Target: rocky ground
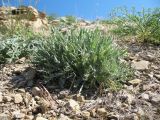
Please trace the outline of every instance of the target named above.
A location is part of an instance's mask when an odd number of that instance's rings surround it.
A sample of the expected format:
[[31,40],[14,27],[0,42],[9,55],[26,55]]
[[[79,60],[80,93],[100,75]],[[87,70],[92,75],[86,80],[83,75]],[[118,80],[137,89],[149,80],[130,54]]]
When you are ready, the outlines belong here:
[[18,120],[78,120],[130,120],[160,120],[160,46],[129,44],[128,44],[123,47],[125,47],[128,49],[129,55],[122,61],[130,63],[135,70],[135,74],[134,79],[129,81],[125,86],[124,84],[124,89],[117,92],[112,92],[107,90],[100,96],[93,97],[90,98],[85,95],[71,94],[69,90],[60,90],[55,86],[50,86],[46,89],[42,84],[36,82],[38,77],[36,70],[32,66],[28,64],[24,64],[25,58],[18,60],[16,64],[6,65],[1,65],[0,76],[0,120],[9,120],[13,119]]

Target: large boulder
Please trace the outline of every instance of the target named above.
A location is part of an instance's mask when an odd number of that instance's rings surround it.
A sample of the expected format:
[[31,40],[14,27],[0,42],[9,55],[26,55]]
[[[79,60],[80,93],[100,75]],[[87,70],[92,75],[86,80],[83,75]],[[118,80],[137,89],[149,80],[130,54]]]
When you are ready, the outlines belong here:
[[16,23],[23,25],[23,26],[31,28],[34,32],[38,32],[39,34],[39,32],[48,31],[49,33],[48,21],[46,17],[46,14],[37,10],[37,9],[32,6],[22,6],[15,8],[17,7],[6,7],[2,6],[4,7],[0,7],[0,25],[7,28],[8,29],[16,25]]

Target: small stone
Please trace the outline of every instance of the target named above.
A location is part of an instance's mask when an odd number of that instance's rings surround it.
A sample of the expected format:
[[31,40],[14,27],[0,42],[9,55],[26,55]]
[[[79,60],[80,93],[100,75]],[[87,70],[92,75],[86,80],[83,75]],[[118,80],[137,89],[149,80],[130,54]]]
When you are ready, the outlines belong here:
[[24,113],[20,113],[20,111],[16,111],[12,113],[13,117],[13,118],[17,119],[21,119],[25,117],[25,114]]
[[141,93],[141,98],[145,100],[149,100],[149,95],[145,93],[143,93],[142,95]]
[[106,116],[107,114],[107,112],[105,108],[98,108],[97,110],[97,114],[101,116]]
[[60,99],[63,99],[67,97],[69,93],[69,90],[62,90],[64,91],[60,91],[59,96]]
[[18,89],[17,92],[24,93],[25,93],[25,89],[21,88],[23,89]]
[[94,117],[96,116],[96,109],[92,109],[90,112],[91,116]]
[[27,115],[26,114],[25,119],[29,120],[33,120],[34,118],[35,117],[31,115]]
[[35,96],[35,100],[38,101],[40,100],[40,97],[39,96]]
[[87,119],[88,118],[90,117],[90,112],[86,111],[84,111],[81,113],[83,117]]
[[132,63],[132,67],[137,70],[144,70],[148,69],[149,63],[149,61],[142,60],[140,61],[133,61]]
[[77,101],[81,102],[85,102],[85,100],[84,96],[79,95],[75,96],[77,97]]
[[22,98],[21,94],[15,94],[14,97],[14,101],[17,105],[18,104],[23,102],[23,98]]
[[127,82],[133,85],[137,85],[141,83],[143,81],[140,79],[132,79],[134,80],[129,80],[131,81]]
[[127,94],[127,102],[128,104],[132,104],[133,100],[134,100],[134,96],[130,94]]
[[60,114],[60,118],[59,116],[58,120],[71,120],[71,119],[63,114]]
[[0,120],[11,120],[11,117],[9,115],[2,113],[0,115]]
[[80,110],[80,106],[79,105],[75,100],[71,99],[70,99],[66,105],[66,106],[70,108],[74,111],[76,112]]
[[141,108],[138,108],[137,114],[140,116],[144,116],[145,113],[144,112]]
[[32,94],[35,96],[40,96],[41,95],[41,91],[40,88],[36,87],[35,86],[32,90]]
[[9,102],[13,99],[9,96],[4,96],[3,99],[4,102]]
[[128,114],[130,115],[126,115],[121,118],[124,120],[139,120],[138,116],[136,115],[138,114]]
[[37,117],[36,120],[48,120],[45,118],[41,117]]
[[109,113],[107,116],[107,120],[119,120],[119,116],[114,113]]
[[160,79],[160,74],[156,74],[154,75],[159,81]]
[[152,96],[151,101],[154,103],[159,104],[160,102],[160,95],[157,94],[157,95]]
[[4,102],[3,101],[3,97],[1,93],[0,95],[0,103]]

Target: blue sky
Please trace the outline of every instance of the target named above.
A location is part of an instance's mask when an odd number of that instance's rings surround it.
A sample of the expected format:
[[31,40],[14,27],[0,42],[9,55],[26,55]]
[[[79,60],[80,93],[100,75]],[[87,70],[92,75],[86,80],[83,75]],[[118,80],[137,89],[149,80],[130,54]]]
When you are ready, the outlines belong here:
[[[143,7],[145,8],[149,8],[160,7],[160,0],[38,0],[38,3],[36,4],[35,0],[10,0],[10,5],[17,5],[21,4],[18,2],[18,3],[15,1],[22,1],[22,3],[27,4],[25,5],[31,4],[42,11],[46,12],[48,14],[56,14],[59,16],[71,15],[88,19],[92,20],[98,18],[105,18],[114,8],[119,7],[125,6],[128,8],[134,7],[138,10],[142,9]],[[0,4],[2,4],[1,2]]]

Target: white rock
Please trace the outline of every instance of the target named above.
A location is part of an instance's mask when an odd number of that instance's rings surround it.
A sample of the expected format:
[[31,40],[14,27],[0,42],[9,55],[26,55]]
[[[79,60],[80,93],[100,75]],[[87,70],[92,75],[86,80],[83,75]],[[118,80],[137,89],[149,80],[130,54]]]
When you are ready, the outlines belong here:
[[0,113],[0,120],[11,120],[11,117],[9,115],[2,113]]
[[9,102],[13,99],[9,96],[4,96],[3,99],[4,102]]
[[71,119],[63,114],[60,114],[60,118],[59,116],[58,120],[71,120]]
[[142,93],[141,96],[141,98],[145,100],[149,100],[149,95],[145,93]]
[[23,98],[22,98],[21,94],[15,94],[14,97],[14,101],[17,105],[18,104],[23,102]]
[[16,119],[21,119],[25,117],[25,114],[24,113],[20,113],[20,111],[14,111],[12,114],[12,116]]
[[76,112],[80,110],[80,106],[79,105],[75,100],[71,99],[70,99],[66,105],[74,111]]
[[140,79],[134,79],[127,82],[133,85],[137,85],[141,83],[143,81]]
[[36,120],[48,120],[48,119],[41,117],[37,117]]
[[107,112],[105,108],[98,108],[97,110],[97,114],[99,114],[101,116],[106,116],[107,114]]
[[157,95],[152,96],[151,101],[154,103],[159,104],[160,102],[160,95],[157,94]]
[[87,119],[88,118],[90,117],[90,112],[86,111],[84,111],[81,113],[83,117]]
[[132,63],[132,67],[137,70],[143,70],[148,69],[149,63],[150,65],[149,61],[142,60],[140,61],[133,61]]
[[0,96],[0,103],[3,102],[3,97],[1,93]]
[[75,96],[77,97],[77,101],[81,102],[85,102],[85,100],[84,96],[80,95]]

